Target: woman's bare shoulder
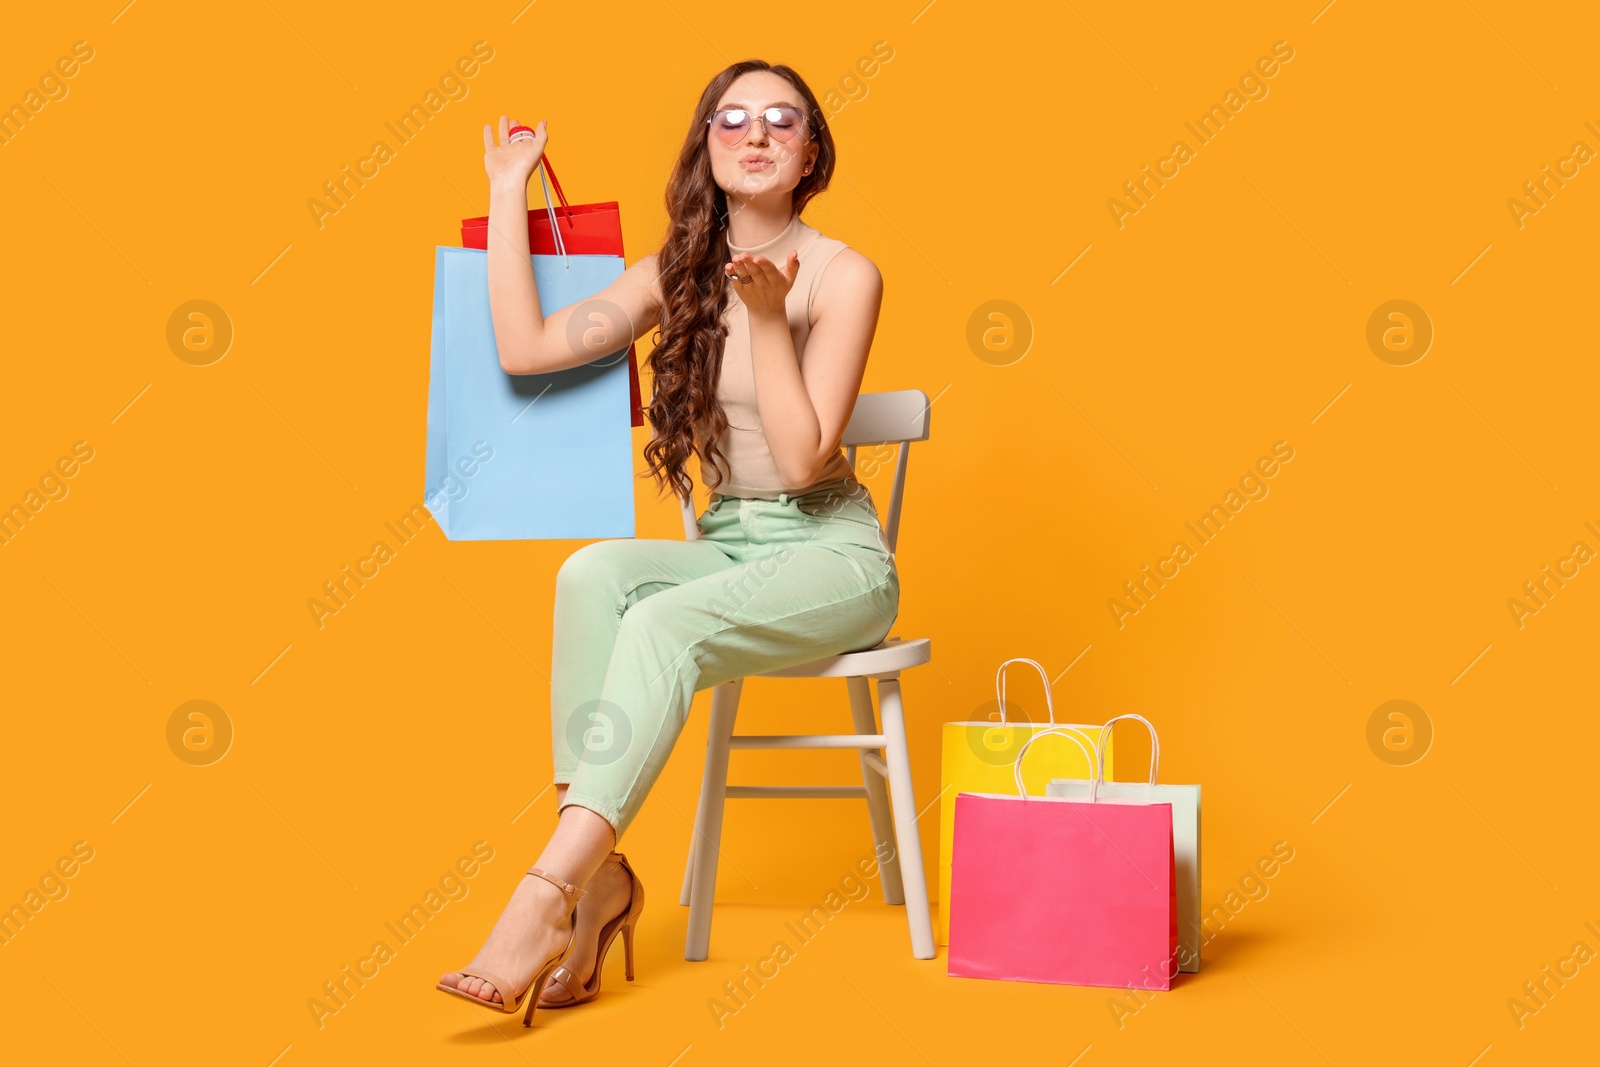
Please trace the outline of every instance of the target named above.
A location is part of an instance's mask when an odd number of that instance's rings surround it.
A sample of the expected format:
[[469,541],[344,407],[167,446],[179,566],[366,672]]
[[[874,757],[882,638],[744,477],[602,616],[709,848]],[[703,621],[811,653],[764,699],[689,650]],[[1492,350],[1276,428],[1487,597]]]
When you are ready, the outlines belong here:
[[852,247],[844,246],[837,251],[823,268],[817,283],[813,304],[814,313],[819,317],[831,307],[840,305],[865,303],[874,305],[881,300],[883,285],[882,275],[875,263],[868,257]]
[[845,280],[858,283],[875,280],[881,283],[881,275],[875,263],[867,256],[851,246],[846,245],[842,247],[832,259],[825,270],[824,277],[829,273],[838,273]]

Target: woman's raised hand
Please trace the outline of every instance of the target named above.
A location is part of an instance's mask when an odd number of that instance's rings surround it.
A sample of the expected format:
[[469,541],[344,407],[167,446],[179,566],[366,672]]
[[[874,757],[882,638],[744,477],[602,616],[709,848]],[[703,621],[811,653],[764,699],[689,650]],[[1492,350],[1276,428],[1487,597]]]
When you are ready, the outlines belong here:
[[766,256],[737,253],[725,267],[725,275],[734,281],[733,290],[745,305],[751,316],[770,315],[785,318],[786,298],[798,274],[798,253],[791,249],[782,267]]
[[494,128],[486,124],[484,128],[485,168],[492,188],[503,185],[524,190],[534,170],[541,159],[548,139],[545,120],[540,120],[534,130],[533,138],[510,143],[510,129],[518,122],[503,115],[499,119],[497,140]]

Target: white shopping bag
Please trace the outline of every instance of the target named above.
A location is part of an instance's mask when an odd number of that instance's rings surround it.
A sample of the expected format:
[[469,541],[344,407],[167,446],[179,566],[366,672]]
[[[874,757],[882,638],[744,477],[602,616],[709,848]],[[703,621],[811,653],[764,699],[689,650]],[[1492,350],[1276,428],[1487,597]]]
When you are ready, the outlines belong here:
[[[1139,714],[1125,714],[1107,721],[1102,727],[1099,748],[1103,749],[1110,740],[1113,724],[1120,720],[1136,720],[1148,727],[1151,737],[1151,758],[1148,782],[1105,782],[1102,768],[1097,796],[1171,805],[1179,935],[1179,971],[1192,973],[1200,970],[1200,952],[1203,933],[1200,917],[1200,785],[1158,784],[1159,741],[1155,728]],[[1089,796],[1090,780],[1052,779],[1046,787],[1045,796],[1077,798]]]

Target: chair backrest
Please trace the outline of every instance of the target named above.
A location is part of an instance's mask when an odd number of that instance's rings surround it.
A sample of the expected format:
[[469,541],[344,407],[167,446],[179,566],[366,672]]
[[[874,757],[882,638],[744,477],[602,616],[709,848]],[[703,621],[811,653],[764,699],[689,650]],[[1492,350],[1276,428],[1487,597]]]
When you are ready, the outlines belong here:
[[[841,439],[847,461],[858,478],[857,448],[863,446],[896,446],[895,472],[886,516],[881,516],[888,546],[892,555],[896,549],[911,442],[929,440],[931,405],[926,393],[917,389],[860,394]],[[692,504],[686,501],[682,506],[686,540],[698,538],[697,514]],[[869,478],[884,461],[874,454],[867,461],[873,469],[866,472]]]

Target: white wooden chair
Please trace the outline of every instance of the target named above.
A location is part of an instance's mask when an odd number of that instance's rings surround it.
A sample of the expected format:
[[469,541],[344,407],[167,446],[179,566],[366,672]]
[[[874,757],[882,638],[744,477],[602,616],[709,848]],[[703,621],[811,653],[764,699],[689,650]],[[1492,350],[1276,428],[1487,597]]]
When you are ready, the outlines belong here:
[[[930,639],[888,638],[872,649],[843,654],[759,675],[774,678],[844,678],[856,732],[843,734],[735,735],[733,729],[744,678],[714,686],[704,773],[680,901],[690,908],[685,958],[695,962],[707,959],[725,798],[785,798],[852,797],[866,800],[885,902],[905,905],[914,958],[932,959],[935,953],[899,684],[899,672],[931,661]],[[912,389],[859,395],[841,442],[854,471],[857,446],[898,444],[893,488],[883,528],[891,553],[895,551],[911,442],[929,438],[930,401],[924,391]],[[727,785],[729,753],[731,749],[858,748],[863,785]],[[695,539],[699,532],[693,507],[683,506],[686,539]],[[876,680],[883,730],[878,730],[867,680]]]

